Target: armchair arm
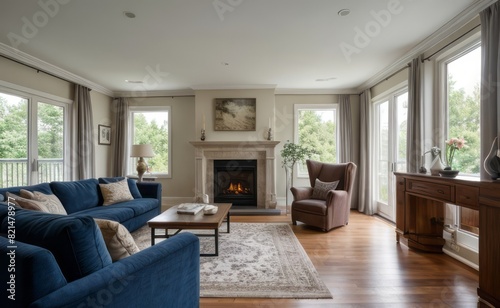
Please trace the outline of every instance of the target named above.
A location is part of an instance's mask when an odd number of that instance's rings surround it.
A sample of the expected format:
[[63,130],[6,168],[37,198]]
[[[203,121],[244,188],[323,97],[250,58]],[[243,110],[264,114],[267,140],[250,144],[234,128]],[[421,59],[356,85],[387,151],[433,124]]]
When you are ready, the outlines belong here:
[[349,202],[348,201],[349,196],[347,191],[339,190],[331,190],[327,193],[326,206],[326,212],[333,211],[331,217],[345,217],[346,222],[347,220],[346,214],[350,210],[345,208],[348,207]]
[[335,204],[338,204],[347,203],[348,199],[348,192],[343,190],[329,190],[327,194],[326,200],[327,208]]
[[34,302],[31,307],[101,307],[105,306],[118,307],[163,307],[167,304],[171,307],[199,307],[200,280],[199,257],[199,239],[192,234],[183,233],[157,244],[131,256],[116,262],[100,270],[67,285]]
[[312,197],[313,188],[311,187],[293,187],[290,189],[293,195],[294,201],[297,201],[306,199],[310,199],[311,195]]

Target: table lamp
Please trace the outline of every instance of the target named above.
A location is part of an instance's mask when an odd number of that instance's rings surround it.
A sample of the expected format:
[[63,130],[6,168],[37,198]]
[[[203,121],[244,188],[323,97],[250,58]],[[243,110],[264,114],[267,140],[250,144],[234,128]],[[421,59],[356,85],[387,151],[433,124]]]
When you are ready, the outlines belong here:
[[154,153],[151,145],[149,144],[139,144],[137,145],[132,145],[131,152],[131,157],[139,157],[139,159],[137,163],[137,167],[136,169],[138,173],[138,182],[142,182],[142,178],[148,167],[146,162],[143,157],[149,158],[154,156]]

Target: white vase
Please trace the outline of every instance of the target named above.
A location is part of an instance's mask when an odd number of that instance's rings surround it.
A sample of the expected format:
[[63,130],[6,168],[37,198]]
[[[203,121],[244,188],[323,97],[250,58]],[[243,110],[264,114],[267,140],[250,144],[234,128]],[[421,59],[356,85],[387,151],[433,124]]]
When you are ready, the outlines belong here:
[[440,175],[439,172],[440,171],[444,170],[444,165],[442,164],[441,159],[439,155],[437,155],[432,162],[430,167],[431,175],[435,176],[439,176]]

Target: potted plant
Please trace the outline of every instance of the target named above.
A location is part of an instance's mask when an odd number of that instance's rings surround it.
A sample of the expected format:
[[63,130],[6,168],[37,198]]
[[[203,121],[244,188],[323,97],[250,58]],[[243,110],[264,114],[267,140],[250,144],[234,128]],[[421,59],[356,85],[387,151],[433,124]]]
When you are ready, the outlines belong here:
[[316,152],[302,145],[287,141],[281,151],[282,163],[282,167],[284,167],[286,172],[286,207],[289,203],[289,193],[290,189],[293,185],[293,175],[294,167],[297,162],[303,161],[310,156]]

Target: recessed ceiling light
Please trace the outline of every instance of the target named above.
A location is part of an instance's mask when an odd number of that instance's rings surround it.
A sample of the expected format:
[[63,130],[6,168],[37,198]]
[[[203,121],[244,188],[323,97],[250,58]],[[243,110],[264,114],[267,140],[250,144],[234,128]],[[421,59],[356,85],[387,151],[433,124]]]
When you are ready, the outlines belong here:
[[137,16],[133,13],[129,11],[124,11],[123,14],[127,17],[132,19],[136,17]]
[[137,80],[125,80],[125,82],[130,83],[139,84],[143,83],[143,81]]
[[338,11],[338,15],[342,17],[346,16],[350,14],[350,10],[348,9],[340,9],[342,10]]
[[315,80],[315,81],[320,82],[329,81],[337,79],[337,77],[332,77],[328,78],[320,78]]

